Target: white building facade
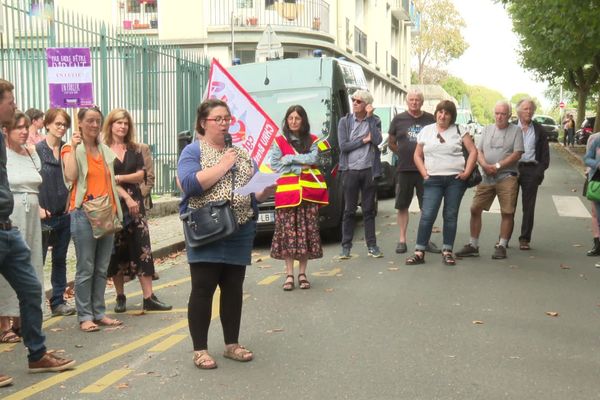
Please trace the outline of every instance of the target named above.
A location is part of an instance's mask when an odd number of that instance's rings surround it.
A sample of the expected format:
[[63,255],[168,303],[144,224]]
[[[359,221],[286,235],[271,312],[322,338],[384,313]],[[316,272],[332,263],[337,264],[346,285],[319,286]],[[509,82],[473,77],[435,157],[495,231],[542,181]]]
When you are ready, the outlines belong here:
[[262,56],[255,51],[267,26],[271,27],[282,47],[280,54],[283,58],[312,57],[314,50],[320,50],[324,56],[343,57],[363,67],[369,88],[378,104],[402,104],[410,83],[411,36],[418,33],[419,17],[412,0],[96,0],[91,8],[88,3],[78,0],[53,0],[57,7],[88,15],[118,26],[122,29],[158,38],[162,41],[196,50],[205,55],[216,58],[224,65],[231,65],[236,57],[242,63],[253,62]]

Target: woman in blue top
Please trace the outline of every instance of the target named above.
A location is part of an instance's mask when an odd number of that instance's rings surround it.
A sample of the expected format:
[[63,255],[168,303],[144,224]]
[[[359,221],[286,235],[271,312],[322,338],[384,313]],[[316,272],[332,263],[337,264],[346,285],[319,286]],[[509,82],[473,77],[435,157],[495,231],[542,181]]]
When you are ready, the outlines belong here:
[[[242,305],[243,284],[246,268],[251,262],[251,252],[256,229],[254,217],[256,210],[256,200],[261,201],[274,194],[274,187],[270,187],[254,196],[233,195],[232,207],[240,229],[226,238],[200,247],[192,247],[186,243],[187,255],[190,268],[192,286],[188,306],[188,321],[194,348],[194,364],[201,369],[212,369],[218,366],[207,350],[207,339],[211,316],[213,294],[218,285],[220,289],[220,317],[223,329],[225,344],[224,357],[244,362],[253,360],[253,353],[238,343]],[[246,150],[237,147],[227,148],[224,142],[231,122],[230,110],[225,102],[212,99],[204,101],[198,108],[196,124],[199,140],[188,145],[180,156],[177,175],[184,194],[180,207],[180,212],[202,207],[210,202],[231,199],[232,179],[236,188],[246,184],[257,169]]]
[[[589,169],[588,174],[588,180],[592,180],[598,171],[600,167],[600,140],[594,140],[590,147],[588,149],[584,157],[584,162]],[[596,212],[596,224],[600,225],[600,202],[592,201]]]

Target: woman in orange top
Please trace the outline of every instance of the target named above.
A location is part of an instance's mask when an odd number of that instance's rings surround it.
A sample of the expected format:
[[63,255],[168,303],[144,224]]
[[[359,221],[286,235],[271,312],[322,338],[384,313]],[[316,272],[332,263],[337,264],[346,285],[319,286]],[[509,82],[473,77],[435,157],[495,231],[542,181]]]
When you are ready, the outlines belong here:
[[318,220],[319,214],[319,206],[328,204],[327,189],[323,176],[315,165],[318,157],[317,137],[310,134],[310,126],[306,112],[302,106],[294,105],[287,110],[282,127],[283,135],[276,137],[271,156],[271,167],[277,172],[284,173],[279,179],[275,197],[276,215],[271,251],[271,258],[285,260],[286,279],[282,289],[289,292],[295,288],[293,271],[294,259],[299,261],[298,281],[300,289],[310,289],[310,282],[306,279],[307,260],[321,258],[323,254],[321,243]]
[[83,202],[102,196],[108,195],[120,220],[123,218],[118,198],[113,166],[116,155],[106,145],[99,143],[99,135],[103,117],[99,108],[80,109],[77,116],[80,132],[74,132],[70,143],[62,147],[65,181],[72,186],[70,200],[71,230],[76,252],[75,299],[80,329],[85,332],[99,331],[98,325],[107,326],[121,325],[121,321],[106,316],[104,299],[108,267],[113,247],[114,234],[109,234],[97,239],[93,235],[90,223],[82,208]]

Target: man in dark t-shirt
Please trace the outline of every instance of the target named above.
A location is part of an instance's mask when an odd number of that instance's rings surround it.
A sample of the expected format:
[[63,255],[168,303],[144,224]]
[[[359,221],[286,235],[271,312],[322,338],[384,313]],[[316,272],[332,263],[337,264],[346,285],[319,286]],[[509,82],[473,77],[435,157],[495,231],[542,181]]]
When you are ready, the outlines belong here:
[[[417,142],[417,136],[424,126],[435,123],[434,115],[421,110],[424,100],[423,94],[419,91],[413,90],[407,94],[407,102],[408,110],[395,116],[390,124],[389,133],[389,148],[398,156],[397,173],[398,188],[396,194],[397,221],[400,228],[399,241],[395,253],[403,253],[407,252],[406,235],[409,218],[409,209],[415,189],[420,208],[422,208],[423,188],[423,178],[418,171],[413,158]],[[427,247],[426,251],[440,253],[439,249],[431,241]]]

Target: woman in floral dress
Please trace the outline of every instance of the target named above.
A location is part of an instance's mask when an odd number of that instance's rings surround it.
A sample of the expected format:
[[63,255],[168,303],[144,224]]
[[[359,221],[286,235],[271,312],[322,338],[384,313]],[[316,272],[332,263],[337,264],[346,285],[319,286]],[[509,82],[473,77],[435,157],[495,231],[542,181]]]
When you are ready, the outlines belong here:
[[300,289],[310,289],[310,284],[306,275],[308,260],[322,258],[323,254],[318,224],[319,206],[328,204],[328,194],[324,177],[316,165],[318,154],[318,138],[310,133],[310,126],[306,112],[302,106],[294,105],[287,110],[283,123],[282,134],[275,139],[271,159],[271,166],[275,171],[283,174],[277,182],[277,188],[275,196],[275,228],[271,250],[271,258],[285,260],[286,274],[283,290],[290,291],[295,288],[293,268],[295,259],[299,262],[298,282]]

